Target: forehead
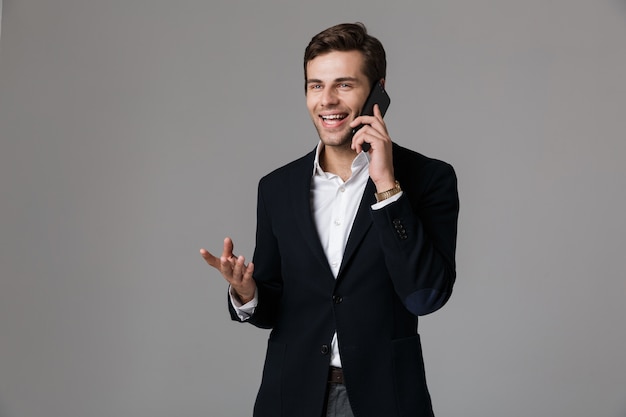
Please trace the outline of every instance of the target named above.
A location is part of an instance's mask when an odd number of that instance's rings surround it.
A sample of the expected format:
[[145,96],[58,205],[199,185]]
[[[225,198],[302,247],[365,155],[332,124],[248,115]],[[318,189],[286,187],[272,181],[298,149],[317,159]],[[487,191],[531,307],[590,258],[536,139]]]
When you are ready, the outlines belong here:
[[332,51],[316,57],[307,63],[307,79],[332,79],[344,77],[352,77],[356,78],[367,77],[363,71],[365,58],[360,51]]

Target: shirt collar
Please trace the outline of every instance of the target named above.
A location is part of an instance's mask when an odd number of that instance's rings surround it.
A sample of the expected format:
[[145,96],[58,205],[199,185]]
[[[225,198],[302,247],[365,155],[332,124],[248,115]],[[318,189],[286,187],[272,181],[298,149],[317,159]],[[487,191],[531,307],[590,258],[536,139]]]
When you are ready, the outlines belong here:
[[[370,156],[368,152],[360,152],[355,158],[352,163],[351,169],[353,174],[368,166],[369,164]],[[314,160],[312,176],[320,175],[323,176],[327,176],[327,174],[322,168],[319,161],[320,153],[324,146],[322,141],[320,140],[317,146]]]

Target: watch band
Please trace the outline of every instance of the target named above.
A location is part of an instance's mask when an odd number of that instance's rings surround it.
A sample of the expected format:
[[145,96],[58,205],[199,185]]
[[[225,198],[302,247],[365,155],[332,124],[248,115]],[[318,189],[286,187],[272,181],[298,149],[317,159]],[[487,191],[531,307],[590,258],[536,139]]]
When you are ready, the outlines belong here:
[[393,188],[383,192],[374,194],[377,202],[380,202],[397,194],[402,191],[402,190],[398,181],[396,179],[395,184]]

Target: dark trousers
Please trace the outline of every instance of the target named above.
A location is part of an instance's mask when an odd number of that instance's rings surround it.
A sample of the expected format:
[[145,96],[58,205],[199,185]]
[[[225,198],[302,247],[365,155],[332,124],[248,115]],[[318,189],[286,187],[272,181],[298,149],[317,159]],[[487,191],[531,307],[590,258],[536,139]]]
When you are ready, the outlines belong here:
[[344,384],[330,383],[328,384],[327,405],[327,410],[325,416],[328,417],[354,417],[348,398],[346,388]]

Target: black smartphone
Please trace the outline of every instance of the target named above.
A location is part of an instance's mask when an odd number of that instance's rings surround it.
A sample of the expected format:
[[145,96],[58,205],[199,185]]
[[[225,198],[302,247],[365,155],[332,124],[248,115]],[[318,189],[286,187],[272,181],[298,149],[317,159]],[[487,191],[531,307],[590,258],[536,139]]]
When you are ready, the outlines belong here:
[[[383,84],[378,80],[372,87],[368,97],[364,105],[360,115],[374,116],[374,105],[378,103],[382,116],[384,116],[390,104],[390,98],[384,88]],[[365,152],[369,151],[370,147],[369,143],[365,142],[362,147]],[[352,135],[354,135],[364,125],[359,125],[352,130]]]

